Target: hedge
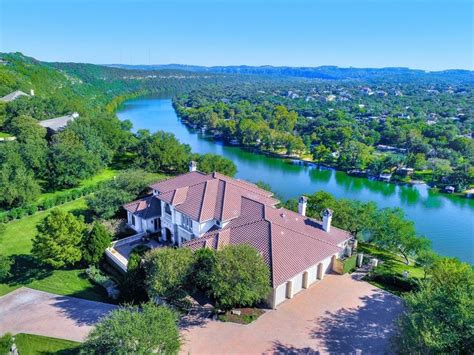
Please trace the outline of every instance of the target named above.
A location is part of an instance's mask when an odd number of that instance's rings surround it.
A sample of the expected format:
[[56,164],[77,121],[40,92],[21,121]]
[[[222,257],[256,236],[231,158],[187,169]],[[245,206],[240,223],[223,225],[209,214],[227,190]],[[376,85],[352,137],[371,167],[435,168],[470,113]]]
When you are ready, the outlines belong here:
[[24,206],[11,209],[11,210],[0,213],[0,223],[6,223],[13,220],[20,219],[26,216],[35,214],[39,211],[43,211],[65,203],[79,198],[86,195],[90,194],[102,188],[104,183],[103,182],[97,184],[75,189],[69,190],[59,194],[57,196],[45,199],[39,202]]
[[390,274],[383,272],[378,272],[376,271],[369,275],[368,279],[383,285],[393,290],[396,290],[400,292],[409,292],[418,290],[419,287],[417,282],[415,279],[409,278],[407,279],[397,275]]

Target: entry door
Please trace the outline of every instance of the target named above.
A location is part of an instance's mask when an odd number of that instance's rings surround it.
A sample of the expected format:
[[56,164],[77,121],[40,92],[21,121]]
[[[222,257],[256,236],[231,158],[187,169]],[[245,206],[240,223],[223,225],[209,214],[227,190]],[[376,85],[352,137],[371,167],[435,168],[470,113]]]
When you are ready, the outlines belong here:
[[161,229],[161,222],[159,218],[155,218],[157,219],[154,219],[154,230],[156,231]]

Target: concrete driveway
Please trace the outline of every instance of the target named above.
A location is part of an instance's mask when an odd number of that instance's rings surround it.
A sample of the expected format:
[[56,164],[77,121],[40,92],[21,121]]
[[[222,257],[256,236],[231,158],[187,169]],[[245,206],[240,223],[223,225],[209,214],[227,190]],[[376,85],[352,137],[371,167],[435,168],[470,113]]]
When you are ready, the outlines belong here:
[[363,281],[359,281],[349,275],[327,275],[323,280],[283,304],[275,311],[269,311],[252,324],[243,326],[238,324],[209,321],[202,324],[191,324],[182,331],[185,341],[181,353],[202,354],[240,353],[244,354],[279,353],[293,354],[308,353],[312,354],[335,353],[355,353],[357,349],[365,353],[378,354],[388,352],[388,341],[393,331],[393,322],[403,309],[400,299]]
[[94,324],[103,316],[115,308],[116,306],[108,304],[70,297],[57,295],[22,287],[4,296],[0,297],[0,335],[6,332],[17,333],[29,333],[73,340],[80,341],[84,340]]

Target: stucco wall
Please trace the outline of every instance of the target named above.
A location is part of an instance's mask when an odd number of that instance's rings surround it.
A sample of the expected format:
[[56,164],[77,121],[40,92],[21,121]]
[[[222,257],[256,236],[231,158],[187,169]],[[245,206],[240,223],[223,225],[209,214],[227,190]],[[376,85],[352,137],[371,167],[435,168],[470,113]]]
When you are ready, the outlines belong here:
[[[286,282],[280,285],[275,289],[273,291],[273,302],[271,302],[274,308],[286,300],[286,295],[287,285],[288,281],[292,281],[293,296],[299,292],[303,291],[303,275],[305,271],[308,271],[309,285],[313,284],[317,279],[317,271],[319,263],[317,263],[301,273],[297,275],[292,278]],[[331,256],[321,261],[324,274],[330,273],[332,270],[332,256]]]

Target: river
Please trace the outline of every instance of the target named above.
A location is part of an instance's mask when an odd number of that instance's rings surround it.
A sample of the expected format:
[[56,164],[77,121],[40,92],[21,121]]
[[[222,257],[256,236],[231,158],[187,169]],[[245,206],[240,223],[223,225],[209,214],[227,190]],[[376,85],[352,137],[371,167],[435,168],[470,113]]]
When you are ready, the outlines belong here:
[[365,201],[374,201],[381,207],[401,207],[409,218],[414,221],[417,231],[431,240],[433,249],[442,255],[453,256],[474,265],[474,200],[432,192],[426,185],[405,186],[373,181],[363,178],[351,177],[341,171],[296,165],[283,159],[271,157],[246,151],[238,147],[227,146],[204,137],[192,131],[182,124],[174,110],[170,98],[143,98],[126,101],[117,113],[120,120],[130,120],[133,124],[133,130],[147,129],[153,132],[160,130],[173,133],[181,142],[189,144],[194,152],[219,154],[232,160],[238,167],[237,177],[251,181],[265,181],[281,196],[286,199],[296,197],[302,194],[310,194],[319,190],[324,190],[339,198],[347,198]]

